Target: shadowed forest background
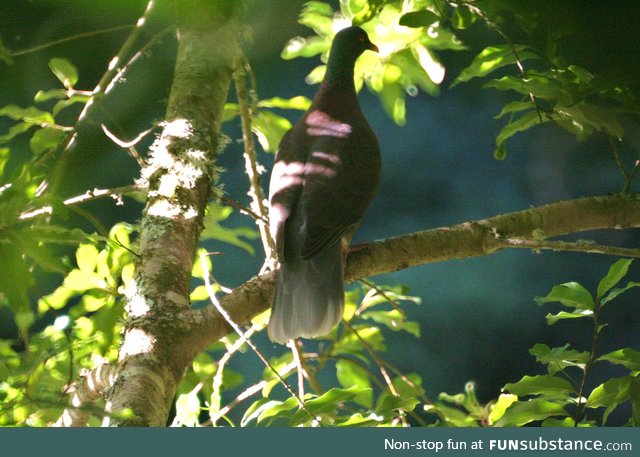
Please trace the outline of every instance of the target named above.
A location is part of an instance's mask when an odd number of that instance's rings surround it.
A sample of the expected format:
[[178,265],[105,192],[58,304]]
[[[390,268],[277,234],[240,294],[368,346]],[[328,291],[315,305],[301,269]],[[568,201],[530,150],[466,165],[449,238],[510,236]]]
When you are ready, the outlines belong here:
[[[513,95],[484,87],[480,78],[450,87],[457,76],[483,48],[498,41],[495,30],[477,23],[457,31],[468,50],[435,52],[447,72],[435,95],[421,91],[406,99],[406,125],[400,126],[386,113],[377,96],[365,87],[360,93],[361,106],[378,137],[382,156],[382,185],[353,240],[355,244],[431,228],[453,225],[568,199],[621,192],[625,182],[612,156],[607,136],[597,131],[583,142],[551,121],[511,137],[505,159],[494,159],[495,138],[505,122],[494,118]],[[591,324],[580,319],[547,325],[548,308],[536,305],[534,297],[546,295],[556,284],[576,281],[592,292],[617,258],[607,255],[515,249],[477,258],[433,263],[372,277],[376,284],[406,285],[408,295],[420,297],[422,304],[403,306],[409,320],[420,323],[420,337],[384,329],[389,357],[402,372],[420,374],[427,395],[464,392],[466,382],[473,381],[480,403],[497,398],[504,384],[547,371],[527,351],[537,343],[555,346],[588,347],[591,341]],[[84,193],[88,189],[127,186],[140,175],[136,161],[104,135],[99,123],[106,123],[117,137],[131,139],[160,119],[169,96],[177,46],[172,34],[168,34],[131,68],[99,108],[96,119],[80,131],[59,191],[64,198]],[[635,25],[627,2],[545,1],[525,3],[543,20],[538,35],[559,31],[556,43],[564,59],[595,74],[613,74],[638,94],[640,55]],[[310,30],[297,22],[303,0],[249,1],[245,23],[252,28],[242,46],[254,72],[258,98],[313,96],[317,86],[305,83],[306,75],[320,63],[318,56],[282,60],[281,52],[292,36],[310,36]],[[14,51],[32,48],[67,36],[134,23],[146,6],[146,1],[6,1],[1,5],[0,34],[4,47]],[[71,41],[13,58],[13,63],[0,65],[0,105],[32,106],[35,92],[60,86],[48,65],[51,58],[64,57],[77,66],[80,87],[93,88],[130,31],[123,30]],[[220,284],[234,289],[259,272],[263,262],[260,239],[248,239],[254,254],[240,247],[207,240],[205,249],[224,253],[213,257],[213,275]],[[602,312],[612,331],[603,338],[601,354],[623,346],[637,347],[640,340],[639,293],[636,288],[621,296],[613,307]],[[227,197],[249,205],[239,120],[225,121],[221,130],[230,140],[215,164],[225,170],[220,181]],[[109,198],[82,204],[107,230],[118,221],[138,222],[144,204],[127,198],[121,206]],[[636,247],[640,239],[638,229],[576,234],[566,240],[590,239],[606,245]],[[626,163],[632,164],[640,155],[640,126],[632,115],[622,121],[625,133],[621,150]],[[30,156],[28,135],[12,139],[11,157],[5,166],[5,177],[16,171]],[[60,284],[60,276],[35,270],[35,283],[28,291],[33,300],[52,291]],[[248,379],[259,377],[265,368],[255,356],[233,359],[228,367]],[[0,338],[13,341],[15,350],[23,349],[9,307],[0,307]],[[162,4],[147,26],[149,35],[164,30],[173,11]],[[287,352],[286,348],[270,344],[263,331],[252,340],[269,358]],[[96,226],[71,210],[62,224],[92,233]],[[234,229],[253,224],[236,210],[223,224]],[[630,405],[623,405],[610,416],[609,423],[621,425],[629,417]],[[56,313],[47,313],[29,331],[35,333],[53,322]],[[516,43],[524,36],[511,23],[500,24]],[[155,136],[149,134],[135,148],[145,154]],[[274,155],[259,151],[259,161],[270,170]],[[632,281],[640,279],[640,267],[632,263],[627,277]],[[277,112],[294,123],[301,111],[281,110]],[[7,132],[14,121],[0,116],[0,134]],[[610,374],[596,372],[590,383],[592,389]],[[77,111],[62,114],[62,123],[73,124]],[[230,399],[243,390],[239,386],[224,393]],[[75,248],[58,248],[58,252],[73,257]],[[630,192],[638,191],[637,182],[632,182]],[[268,172],[261,178],[266,191]]]

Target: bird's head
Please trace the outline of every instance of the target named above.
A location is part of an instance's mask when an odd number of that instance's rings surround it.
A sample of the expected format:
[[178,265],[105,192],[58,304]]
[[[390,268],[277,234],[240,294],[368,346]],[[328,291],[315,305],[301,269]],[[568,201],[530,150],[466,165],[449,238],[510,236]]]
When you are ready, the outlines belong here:
[[348,63],[352,63],[366,50],[371,50],[378,52],[377,46],[371,42],[367,34],[362,28],[356,26],[352,26],[341,30],[336,35],[334,39],[331,51],[331,56],[341,62]]

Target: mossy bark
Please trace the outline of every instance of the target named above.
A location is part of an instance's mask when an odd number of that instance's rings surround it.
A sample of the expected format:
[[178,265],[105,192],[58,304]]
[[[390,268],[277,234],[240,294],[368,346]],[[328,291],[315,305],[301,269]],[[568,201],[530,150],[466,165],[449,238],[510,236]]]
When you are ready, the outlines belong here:
[[242,2],[235,0],[188,0],[178,2],[178,52],[163,132],[151,148],[149,160],[140,177],[148,185],[149,193],[141,223],[135,283],[127,292],[127,319],[119,356],[118,377],[107,393],[107,409],[113,413],[108,425],[162,426],[166,423],[177,386],[191,360],[191,353],[182,349],[191,330],[188,322],[179,317],[189,310],[189,286],[196,247],[202,228],[203,215],[215,177],[215,151],[221,116],[231,79],[234,59],[238,52],[237,37],[241,28]]

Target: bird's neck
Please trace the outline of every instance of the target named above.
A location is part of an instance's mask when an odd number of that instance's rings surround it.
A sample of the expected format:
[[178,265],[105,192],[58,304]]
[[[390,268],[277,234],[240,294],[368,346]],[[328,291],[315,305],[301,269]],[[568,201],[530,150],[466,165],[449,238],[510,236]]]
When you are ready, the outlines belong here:
[[314,104],[319,109],[332,114],[338,114],[343,108],[348,107],[359,106],[357,102],[357,96],[354,83],[354,70],[352,65],[333,66],[330,60],[327,66],[327,71],[318,91],[314,99]]

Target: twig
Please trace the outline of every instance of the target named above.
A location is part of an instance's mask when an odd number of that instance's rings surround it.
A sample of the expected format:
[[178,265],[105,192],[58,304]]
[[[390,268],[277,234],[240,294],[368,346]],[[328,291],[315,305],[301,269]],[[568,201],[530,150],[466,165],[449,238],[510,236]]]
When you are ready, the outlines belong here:
[[[201,253],[200,255],[204,281],[206,289],[212,303],[218,312],[225,320],[230,327],[242,338],[244,334],[242,330],[231,318],[229,314],[221,305],[210,282],[210,273],[205,259],[206,253]],[[309,410],[302,399],[295,393],[293,389],[273,366],[269,362],[249,338],[246,338],[246,343],[253,351],[267,368],[271,370],[291,396],[296,398],[301,409],[305,411],[314,422],[318,419]]]
[[75,40],[103,34],[111,33],[116,31],[133,28],[131,25],[123,25],[101,30],[80,33],[75,35],[61,38],[48,43],[25,49],[16,51],[7,51],[10,56],[15,57],[41,51],[42,50],[67,42]]
[[238,101],[244,147],[245,171],[250,181],[250,189],[248,193],[251,199],[251,209],[261,217],[255,220],[260,232],[266,260],[262,272],[272,270],[274,266],[274,260],[275,246],[274,242],[271,238],[267,221],[267,211],[264,204],[264,195],[262,190],[251,125],[252,113],[244,77],[246,73],[244,65],[245,57],[236,58],[235,69],[233,75]]
[[[404,317],[406,317],[406,312],[400,307],[399,303],[388,295],[385,291],[380,288],[375,284],[363,278],[357,280],[371,289],[372,289],[378,294],[382,296],[390,305]],[[359,316],[362,311],[361,307],[365,300],[358,308],[354,314],[355,316]]]
[[614,138],[611,136],[608,137],[611,148],[611,151],[614,157],[617,166],[620,171],[624,177],[625,183],[622,193],[624,194],[628,193],[632,182],[637,173],[640,166],[640,160],[637,159],[631,172],[628,172],[626,168],[622,162],[618,148]]
[[[208,421],[201,425],[215,425],[218,420],[219,420],[227,414],[240,403],[259,392],[267,385],[268,381],[263,380],[249,387],[242,392],[234,399],[222,408]],[[282,368],[281,373],[282,376],[286,376],[297,367],[294,361]]]
[[266,221],[266,219],[255,213],[250,209],[244,206],[237,201],[229,197],[224,196],[220,196],[219,198],[221,202],[225,203],[239,210],[240,212],[245,214],[257,221],[261,220]]
[[[145,189],[137,184],[110,189],[95,189],[86,191],[84,194],[78,195],[67,199],[62,202],[65,206],[70,206],[105,197],[112,197],[120,203],[123,195],[132,192],[144,190]],[[53,210],[52,206],[47,205],[39,208],[23,212],[19,217],[20,220],[27,220],[43,214],[51,214]]]
[[573,242],[555,241],[509,238],[504,240],[504,246],[512,248],[520,248],[536,250],[551,250],[558,251],[579,252],[639,258],[640,256],[640,249],[626,248],[596,244],[585,242]]
[[84,106],[76,121],[74,128],[60,144],[57,148],[53,149],[39,158],[36,164],[46,163],[51,157],[61,153],[62,155],[55,165],[50,177],[42,182],[36,194],[41,195],[46,191],[55,193],[66,167],[69,156],[68,152],[74,144],[78,134],[81,128],[87,121],[97,100],[105,94],[105,90],[115,78],[121,77],[121,64],[130,50],[141,34],[142,29],[155,5],[155,0],[149,0],[142,16],[137,20],[136,24],[117,54],[110,62],[106,71],[98,83],[92,91],[91,96]]
[[[486,13],[469,2],[464,1],[460,3],[465,6],[471,12],[478,16],[505,41],[515,58],[515,64],[523,79],[527,80],[527,72],[523,65],[516,48],[507,34],[503,32],[497,24],[484,14]],[[532,92],[528,92],[529,99],[530,99],[536,110],[540,124],[544,123],[542,116],[542,112],[537,102],[537,99]]]
[[[258,329],[255,325],[254,325],[245,332],[241,334],[240,338],[231,346],[219,360],[218,363],[217,370],[214,376],[212,385],[213,389],[213,395],[217,395],[221,399],[221,393],[224,369],[231,358],[246,342]],[[226,413],[221,413],[222,409],[220,409],[211,416],[212,425],[215,426],[220,417],[222,417]],[[204,385],[204,381],[201,381],[200,388]]]

